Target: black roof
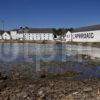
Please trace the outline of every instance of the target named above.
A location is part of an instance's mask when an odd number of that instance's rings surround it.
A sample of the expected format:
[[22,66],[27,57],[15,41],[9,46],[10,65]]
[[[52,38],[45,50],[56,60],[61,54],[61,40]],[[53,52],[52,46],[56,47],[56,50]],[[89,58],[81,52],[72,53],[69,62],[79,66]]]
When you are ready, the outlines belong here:
[[29,33],[52,33],[54,31],[50,28],[31,28],[30,30],[29,28]]
[[11,31],[17,31],[18,33],[22,33],[23,30],[23,32],[32,33],[52,33],[53,31],[53,29],[51,28],[21,28],[19,29],[14,29]]
[[87,26],[85,27],[76,28],[71,32],[80,32],[89,31],[100,30],[100,24],[98,25]]

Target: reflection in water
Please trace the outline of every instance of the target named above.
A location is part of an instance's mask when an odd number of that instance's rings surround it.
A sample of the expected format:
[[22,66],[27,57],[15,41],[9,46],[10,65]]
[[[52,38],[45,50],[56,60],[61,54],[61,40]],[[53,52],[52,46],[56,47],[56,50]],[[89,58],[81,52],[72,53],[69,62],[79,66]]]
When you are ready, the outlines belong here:
[[[83,58],[77,57],[76,56],[77,54],[81,54],[90,55],[90,56],[100,58],[100,50],[99,48],[91,47],[83,47],[74,45],[58,44],[42,44],[24,43],[12,43],[14,44],[8,43],[6,43],[2,44],[1,42],[0,47],[0,67],[1,71],[5,71],[9,72],[9,70],[11,70],[13,66],[16,66],[18,69],[18,66],[20,66],[19,69],[24,68],[22,69],[30,68],[26,70],[29,71],[29,70],[33,73],[36,69],[37,66],[44,67],[48,67],[48,71],[54,73],[61,73],[67,70],[73,70],[81,72],[82,72],[86,75],[84,77],[100,76],[100,69],[99,65],[95,66],[95,70],[90,68],[92,67],[91,66],[87,64],[87,65],[83,67],[84,63],[88,63],[88,60],[84,62],[85,61],[81,59]],[[41,66],[41,61],[44,62],[48,63],[49,64]],[[81,61],[83,62],[78,62]],[[55,64],[52,64],[53,63]]]

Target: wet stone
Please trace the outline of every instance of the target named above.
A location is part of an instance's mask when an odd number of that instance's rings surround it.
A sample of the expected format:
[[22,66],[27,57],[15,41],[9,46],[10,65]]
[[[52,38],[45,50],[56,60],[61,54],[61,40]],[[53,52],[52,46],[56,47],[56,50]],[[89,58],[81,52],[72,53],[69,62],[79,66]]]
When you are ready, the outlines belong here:
[[90,87],[86,88],[84,88],[83,91],[86,92],[90,92],[94,90]]

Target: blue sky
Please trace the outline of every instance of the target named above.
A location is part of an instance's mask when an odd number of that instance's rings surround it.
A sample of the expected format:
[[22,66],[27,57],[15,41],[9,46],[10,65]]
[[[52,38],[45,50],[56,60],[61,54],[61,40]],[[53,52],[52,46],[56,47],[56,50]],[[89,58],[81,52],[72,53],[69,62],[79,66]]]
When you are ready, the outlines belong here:
[[[16,28],[21,26],[38,27],[53,27],[57,28],[62,27],[78,27],[87,25],[100,24],[100,0],[0,0],[0,20],[4,20],[5,22],[5,29],[9,29]],[[0,23],[0,28],[2,28],[2,25],[0,21]]]

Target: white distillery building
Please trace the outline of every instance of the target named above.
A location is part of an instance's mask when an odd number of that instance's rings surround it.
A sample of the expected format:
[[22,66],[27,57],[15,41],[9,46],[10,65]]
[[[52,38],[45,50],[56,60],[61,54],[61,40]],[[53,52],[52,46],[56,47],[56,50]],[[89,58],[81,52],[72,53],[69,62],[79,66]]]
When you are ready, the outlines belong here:
[[10,32],[9,31],[5,32],[2,30],[0,30],[0,40],[10,40],[11,38]]
[[10,32],[4,32],[2,35],[2,39],[5,40],[10,40],[11,38]]
[[53,34],[53,30],[50,28],[26,28],[28,27],[25,28],[15,29],[10,32],[11,38],[14,40],[26,40],[30,41],[35,40],[53,40],[54,36]]
[[71,33],[69,30],[66,34],[66,38],[65,36],[66,42],[67,42],[71,41],[69,42],[73,41],[71,42],[100,42],[100,25],[92,25],[94,26],[90,26],[78,28],[74,29]]

